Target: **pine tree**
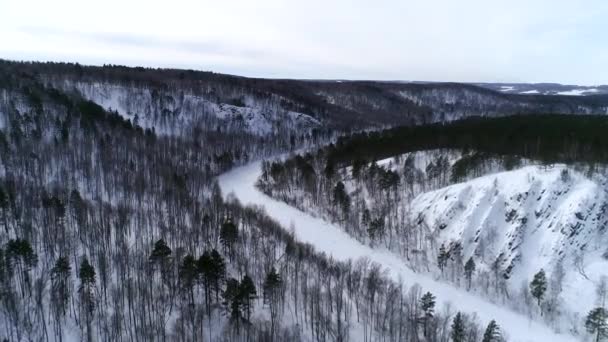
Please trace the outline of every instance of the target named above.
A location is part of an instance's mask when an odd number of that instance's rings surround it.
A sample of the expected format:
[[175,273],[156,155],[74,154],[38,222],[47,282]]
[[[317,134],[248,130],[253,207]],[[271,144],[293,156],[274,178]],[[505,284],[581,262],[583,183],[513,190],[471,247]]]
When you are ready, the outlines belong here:
[[226,282],[226,287],[222,295],[223,299],[223,304],[230,316],[230,321],[234,324],[238,332],[240,324],[242,319],[241,306],[241,297],[239,293],[239,281],[233,278],[229,278]]
[[93,340],[91,323],[93,316],[96,304],[94,296],[94,290],[96,279],[96,274],[94,269],[86,257],[83,257],[80,267],[79,275],[80,283],[79,291],[82,305],[84,309],[87,334],[87,341],[92,341]]
[[428,321],[433,318],[434,314],[434,309],[436,301],[435,300],[435,296],[430,292],[428,292],[422,296],[420,301],[420,305],[423,312],[423,333],[426,338],[427,335]]
[[216,297],[216,301],[219,301],[219,295],[221,288],[222,283],[225,278],[226,274],[226,268],[224,260],[217,250],[213,249],[211,253],[211,280]]
[[334,204],[340,207],[344,215],[348,214],[350,210],[350,198],[344,186],[343,182],[339,181],[334,188],[333,193],[333,198]]
[[499,342],[503,339],[502,338],[500,331],[500,327],[498,325],[495,320],[491,320],[486,329],[483,336],[482,342]]
[[[541,302],[544,296],[547,289],[547,282],[545,273],[542,268],[538,273],[535,274],[533,279],[530,284],[530,288],[532,296],[536,299],[539,306],[541,306]],[[542,316],[542,309],[541,314]]]
[[438,266],[442,273],[447,265],[447,262],[449,258],[449,253],[446,249],[444,244],[443,243],[440,247],[439,253],[437,258]]
[[59,257],[51,271],[52,286],[51,301],[54,305],[57,311],[61,316],[65,316],[70,295],[70,286],[69,288],[71,268],[67,257]]
[[476,268],[476,265],[472,257],[468,259],[468,260],[465,264],[464,268],[465,274],[468,284],[468,289],[470,289],[473,274]]
[[220,232],[220,241],[222,244],[225,253],[228,253],[229,257],[232,258],[234,244],[237,242],[238,236],[238,229],[235,223],[233,223],[231,219],[227,219],[222,225]]
[[377,218],[372,220],[369,224],[369,228],[367,229],[369,237],[372,242],[379,238],[381,238],[384,234],[384,219],[380,217]]
[[96,274],[94,268],[90,264],[87,257],[83,257],[81,264],[79,273],[79,277],[81,281],[84,285],[95,283],[96,279]]
[[280,292],[281,292],[282,280],[280,276],[276,270],[273,266],[270,271],[267,275],[264,284],[263,289],[264,301],[269,307],[271,319],[271,334],[273,338],[275,330],[279,312],[279,307],[281,299]]
[[198,277],[198,271],[196,261],[192,255],[188,254],[184,258],[179,268],[179,276],[180,284],[182,289],[190,294],[190,301],[192,305],[194,303],[194,299],[193,288]]
[[171,248],[169,247],[163,239],[159,239],[159,240],[155,242],[153,249],[149,258],[150,263],[154,266],[159,265],[162,279],[166,284],[169,280],[169,271],[170,263],[169,263],[172,252]]
[[169,258],[172,253],[172,250],[171,250],[163,239],[159,239],[159,240],[155,242],[153,249],[149,258],[149,259],[152,263],[156,263],[166,259]]
[[210,253],[206,250],[197,261],[197,268],[199,276],[203,284],[205,293],[205,300],[208,314],[210,313],[211,295],[213,280],[213,260]]
[[608,321],[607,323],[608,314],[604,308],[599,307],[590,311],[586,318],[585,325],[588,332],[595,335],[595,341],[598,342],[602,339],[608,337]]
[[464,320],[461,313],[459,312],[458,312],[453,320],[453,322],[451,328],[451,333],[450,335],[453,342],[464,342],[465,340],[465,327]]
[[252,279],[246,274],[241,281],[239,288],[239,295],[241,298],[246,321],[249,323],[251,315],[252,307],[252,303],[257,297],[257,293],[255,285]]

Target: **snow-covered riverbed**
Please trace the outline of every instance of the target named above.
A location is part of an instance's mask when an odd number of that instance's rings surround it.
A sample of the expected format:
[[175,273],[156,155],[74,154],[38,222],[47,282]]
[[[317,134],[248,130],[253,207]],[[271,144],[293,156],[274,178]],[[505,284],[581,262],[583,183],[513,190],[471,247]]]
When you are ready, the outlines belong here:
[[389,252],[374,250],[358,242],[336,226],[298,210],[282,202],[277,201],[263,194],[255,188],[255,183],[261,172],[260,162],[253,162],[242,167],[236,168],[220,176],[218,180],[225,197],[231,193],[243,204],[263,206],[268,214],[286,227],[293,225],[297,239],[314,245],[316,249],[334,257],[338,260],[358,259],[362,257],[367,257],[373,262],[377,262],[387,269],[391,277],[396,281],[402,280],[406,284],[410,286],[417,282],[425,291],[430,291],[436,295],[438,303],[449,301],[456,310],[471,313],[476,312],[485,325],[488,321],[494,318],[508,335],[510,341],[524,342],[549,341],[553,342],[570,341],[578,341],[574,336],[554,333],[551,329],[540,323],[532,322],[524,316],[484,300],[465,291],[444,283],[439,282],[426,275],[415,273],[402,262],[399,257]]

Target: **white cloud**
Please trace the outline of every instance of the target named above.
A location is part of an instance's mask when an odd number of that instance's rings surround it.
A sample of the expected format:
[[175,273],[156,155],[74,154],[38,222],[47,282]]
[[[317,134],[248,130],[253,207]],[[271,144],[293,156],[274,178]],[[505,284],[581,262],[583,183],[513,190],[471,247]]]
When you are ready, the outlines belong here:
[[237,1],[182,0],[167,2],[112,0],[100,2],[66,0],[46,1],[20,0],[0,0],[0,56],[15,59],[67,60],[88,63],[116,63],[138,65],[188,67],[254,76],[312,78],[387,79],[467,81],[547,81],[573,83],[608,83],[608,70],[604,66],[608,53],[603,35],[607,30],[608,3],[604,1],[516,0],[505,2],[473,0],[384,1],[336,0],[281,1],[277,0]]

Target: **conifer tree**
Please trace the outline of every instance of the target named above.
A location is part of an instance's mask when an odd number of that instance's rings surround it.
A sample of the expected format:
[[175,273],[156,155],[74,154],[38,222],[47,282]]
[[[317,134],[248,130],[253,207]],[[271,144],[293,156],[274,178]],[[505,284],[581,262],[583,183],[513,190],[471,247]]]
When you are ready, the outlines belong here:
[[241,281],[239,288],[239,295],[241,298],[245,320],[249,323],[251,315],[253,300],[257,299],[257,293],[255,285],[251,277],[245,275]]
[[464,320],[461,313],[459,311],[454,318],[451,327],[451,333],[450,335],[453,342],[464,342],[465,340],[465,327]]
[[472,278],[473,274],[476,268],[476,265],[472,257],[468,259],[468,260],[465,264],[464,268],[465,274],[466,279],[467,279],[468,288],[469,290],[471,286]]
[[83,257],[80,267],[79,275],[80,283],[79,291],[81,300],[81,303],[84,310],[87,336],[88,342],[93,340],[91,323],[93,316],[96,304],[94,293],[94,289],[96,280],[96,274],[94,269],[86,257]]
[[154,266],[158,265],[160,268],[161,276],[165,284],[169,279],[168,275],[169,271],[170,263],[169,263],[172,252],[171,248],[169,247],[163,239],[159,239],[159,240],[155,242],[153,249],[149,258],[150,263]]
[[226,275],[226,268],[224,260],[217,250],[213,249],[211,253],[211,283],[212,283],[216,298],[216,301],[219,301],[219,295],[221,288],[222,283]]
[[70,295],[70,286],[69,288],[71,268],[67,257],[59,257],[51,271],[52,287],[51,301],[60,315],[65,316]]
[[273,266],[270,271],[267,275],[264,284],[263,291],[264,297],[264,301],[269,307],[271,319],[271,335],[274,339],[274,334],[279,313],[279,307],[281,299],[280,291],[281,293],[282,280],[280,276],[276,270]]
[[427,292],[421,297],[420,304],[421,308],[423,312],[423,333],[426,338],[427,335],[428,321],[433,318],[434,314],[434,309],[436,301],[435,302],[435,297],[431,292]]
[[499,342],[503,339],[502,338],[500,331],[500,327],[498,325],[495,320],[491,320],[486,329],[483,336],[482,342]]
[[242,318],[241,305],[241,297],[239,291],[239,281],[233,278],[229,278],[226,282],[226,287],[222,295],[223,299],[223,304],[230,316],[231,322],[235,325],[237,332],[238,332]]
[[205,300],[208,314],[210,313],[211,295],[213,280],[213,260],[210,253],[206,250],[197,261],[197,267],[198,273],[203,284],[205,295]]
[[231,260],[232,257],[234,244],[237,242],[238,236],[238,229],[235,223],[231,219],[227,219],[222,225],[220,232],[220,241],[222,245],[226,254],[227,252]]
[[[537,301],[540,308],[541,302],[546,292],[547,288],[547,281],[545,273],[542,268],[538,273],[535,274],[533,279],[530,284],[530,288],[531,294]],[[542,309],[541,312],[542,315]]]
[[595,335],[595,342],[598,342],[605,338],[608,338],[608,324],[607,320],[608,318],[608,314],[604,308],[599,307],[590,311],[586,318],[585,323],[586,328],[589,333]]
[[444,244],[443,243],[440,247],[439,253],[437,257],[438,266],[441,271],[442,275],[444,270],[447,265],[447,262],[449,258],[449,253],[446,249]]
[[194,295],[193,290],[196,280],[198,277],[198,271],[196,261],[192,255],[188,254],[184,258],[179,268],[179,277],[181,288],[190,295],[190,303],[193,304],[194,302]]

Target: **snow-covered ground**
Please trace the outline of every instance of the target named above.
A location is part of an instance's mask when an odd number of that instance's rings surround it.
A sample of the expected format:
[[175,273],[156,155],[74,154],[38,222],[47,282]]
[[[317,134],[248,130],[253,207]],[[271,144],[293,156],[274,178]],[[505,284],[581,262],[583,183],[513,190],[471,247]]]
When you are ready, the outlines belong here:
[[589,93],[597,93],[599,89],[593,88],[589,89],[585,88],[586,89],[573,89],[571,90],[558,92],[557,95],[575,96],[579,96],[586,95]]
[[537,271],[542,268],[551,276],[560,260],[564,268],[563,291],[560,295],[569,311],[576,312],[582,317],[595,306],[595,289],[602,275],[607,276],[608,262],[603,256],[606,250],[606,235],[603,228],[606,224],[607,193],[600,180],[592,180],[562,164],[550,167],[538,166],[528,166],[515,170],[488,175],[419,195],[411,203],[413,215],[421,215],[429,227],[436,230],[439,242],[462,241],[465,259],[472,256],[487,265],[491,264],[498,256],[502,256],[502,267],[511,269],[509,282],[514,290],[524,282],[529,282]]
[[438,303],[450,302],[458,310],[471,313],[477,312],[482,322],[486,324],[492,319],[496,319],[508,336],[509,340],[518,342],[547,341],[557,342],[564,341],[577,341],[574,336],[567,334],[557,334],[543,324],[531,321],[526,317],[487,301],[465,291],[435,280],[429,276],[415,273],[404,264],[399,257],[389,252],[381,250],[375,250],[358,242],[338,227],[323,220],[312,216],[262,194],[254,185],[261,173],[261,162],[254,162],[242,167],[236,168],[220,176],[218,180],[221,188],[225,196],[232,194],[243,204],[263,206],[268,214],[286,227],[293,226],[297,237],[300,241],[313,244],[318,251],[326,253],[339,260],[357,259],[365,257],[384,266],[395,281],[403,280],[407,284],[412,285],[417,282],[424,289],[433,292],[437,297]]
[[144,128],[154,128],[159,134],[170,134],[181,127],[203,123],[212,128],[215,124],[214,118],[218,124],[243,130],[256,135],[265,136],[271,134],[279,127],[286,127],[291,128],[295,131],[318,127],[321,123],[316,119],[306,114],[282,109],[270,106],[265,107],[253,99],[248,99],[246,105],[238,106],[226,103],[213,102],[209,98],[189,92],[169,91],[156,92],[155,89],[137,86],[129,86],[100,82],[74,82],[65,80],[54,84],[62,89],[71,90],[75,89],[85,98],[96,103],[105,109],[115,111],[126,119],[133,120],[137,117],[137,123]]

